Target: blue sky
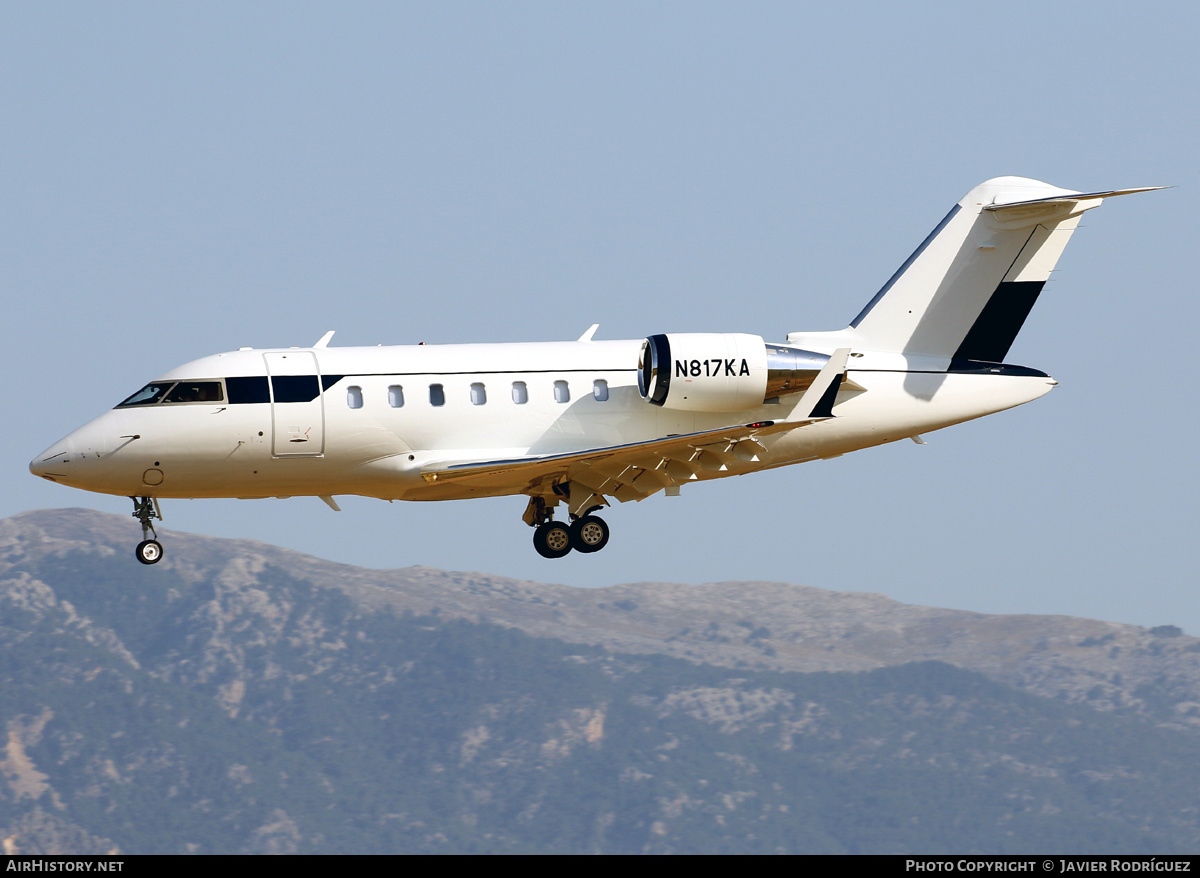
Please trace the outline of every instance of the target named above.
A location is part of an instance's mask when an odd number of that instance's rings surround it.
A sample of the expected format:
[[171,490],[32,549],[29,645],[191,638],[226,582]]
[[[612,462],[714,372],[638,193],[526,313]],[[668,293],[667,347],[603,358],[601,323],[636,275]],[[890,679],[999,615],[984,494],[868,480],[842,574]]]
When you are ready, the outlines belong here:
[[610,511],[613,539],[603,553],[549,562],[534,555],[519,498],[444,504],[391,504],[345,497],[337,515],[316,499],[166,502],[166,527],[273,542],[336,560],[385,568],[418,564],[589,586],[635,581],[780,580],[989,612],[1070,614],[1143,624],[1176,624],[1199,635],[1193,336],[1198,261],[1189,198],[1197,182],[1197,12],[1182,2],[1111,10],[1094,4],[512,3],[7,4],[0,8],[0,276],[7,427],[0,434],[0,514],[65,505],[127,513],[128,500],[73,491],[29,476],[29,458],[163,371],[198,356],[243,346],[306,345],[336,328],[335,344],[561,340],[600,322],[599,338],[634,338],[665,331],[746,331],[779,341],[788,331],[843,327],[963,193],[985,178],[1014,173],[1081,190],[1153,185],[1178,188],[1115,200],[1087,216],[1008,359],[1051,372],[1062,384],[1030,406],[929,435],[927,448],[905,442],[832,460],[695,487]]

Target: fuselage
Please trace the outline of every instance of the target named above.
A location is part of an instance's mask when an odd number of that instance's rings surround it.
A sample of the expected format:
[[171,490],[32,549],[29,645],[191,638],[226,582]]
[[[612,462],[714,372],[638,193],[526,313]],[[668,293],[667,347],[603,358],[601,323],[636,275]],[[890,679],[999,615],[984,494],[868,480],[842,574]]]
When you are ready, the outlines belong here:
[[[33,473],[69,486],[108,494],[162,498],[325,496],[355,494],[387,499],[434,500],[525,493],[521,484],[482,488],[424,480],[421,469],[435,463],[567,453],[750,422],[785,419],[798,393],[739,412],[686,412],[648,404],[637,386],[640,340],[240,350],[199,359],[167,372],[149,385],[144,399],[124,402],[57,442],[29,464]],[[767,451],[755,460],[733,460],[720,470],[697,473],[696,481],[838,455],[927,432],[1022,404],[1045,394],[1055,382],[1041,373],[1009,367],[952,372],[949,361],[917,360],[892,353],[854,352],[830,420],[763,438]],[[821,351],[821,340],[816,333],[806,346]]]
[[595,324],[574,342],[390,347],[327,347],[331,332],[310,348],[244,349],[197,360],[170,371],[42,453],[29,464],[32,473],[68,486],[130,497],[144,536],[136,551],[139,562],[154,565],[164,556],[153,530],[161,498],[319,496],[336,509],[335,494],[355,494],[391,500],[443,500],[525,494],[524,522],[534,528],[533,547],[545,558],[600,551],[609,541],[609,526],[596,514],[614,498],[621,502],[680,491],[681,485],[830,457],[918,435],[1030,402],[1056,384],[1044,373],[1003,362],[1083,214],[1113,197],[1142,192],[1147,188],[1079,192],[1023,177],[988,179],[965,194],[844,330],[789,333],[782,344],[739,332],[663,333],[628,341],[594,341]]

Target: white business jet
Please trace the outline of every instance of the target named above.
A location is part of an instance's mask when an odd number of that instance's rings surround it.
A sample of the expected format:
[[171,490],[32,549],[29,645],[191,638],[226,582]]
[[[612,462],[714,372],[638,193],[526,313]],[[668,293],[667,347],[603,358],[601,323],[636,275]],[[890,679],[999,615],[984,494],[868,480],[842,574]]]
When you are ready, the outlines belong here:
[[29,464],[33,474],[71,487],[131,497],[144,536],[135,553],[143,564],[155,564],[164,554],[153,527],[163,498],[318,496],[336,511],[338,493],[402,500],[445,500],[523,494],[536,550],[547,558],[601,550],[609,541],[609,526],[595,513],[615,498],[623,503],[698,482],[839,455],[921,434],[1033,401],[1057,383],[1042,372],[1003,361],[1083,213],[1110,197],[1162,187],[1082,193],[1019,177],[997,177],[976,187],[960,200],[845,330],[791,333],[783,344],[740,333],[669,333],[636,340],[596,341],[594,325],[574,342],[329,348],[331,331],[310,348],[253,349],[217,354],[174,368],[39,455]]

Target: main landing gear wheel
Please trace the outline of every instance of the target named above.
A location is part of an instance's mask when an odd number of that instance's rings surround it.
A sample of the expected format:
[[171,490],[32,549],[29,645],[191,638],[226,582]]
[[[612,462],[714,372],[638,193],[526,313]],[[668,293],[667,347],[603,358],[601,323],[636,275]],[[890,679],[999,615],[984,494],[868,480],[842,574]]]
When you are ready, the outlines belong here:
[[157,540],[151,539],[140,542],[135,549],[137,559],[143,564],[148,565],[157,563],[163,557],[163,547]]
[[609,527],[601,518],[590,515],[585,515],[574,522],[570,527],[571,547],[580,553],[591,553],[599,551],[607,544],[610,534]]
[[556,521],[548,521],[537,527],[532,538],[536,551],[542,556],[548,558],[561,558],[568,554],[572,547],[572,538],[571,531],[565,523]]

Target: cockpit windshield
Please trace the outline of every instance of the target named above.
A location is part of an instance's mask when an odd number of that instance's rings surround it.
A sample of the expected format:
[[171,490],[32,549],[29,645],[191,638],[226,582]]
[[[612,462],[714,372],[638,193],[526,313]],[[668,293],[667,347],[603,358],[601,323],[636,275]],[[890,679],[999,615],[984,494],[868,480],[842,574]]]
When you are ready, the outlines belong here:
[[156,404],[173,385],[173,381],[165,383],[150,383],[120,403],[116,407],[124,407]]
[[223,402],[224,398],[222,383],[218,381],[182,381],[178,382],[156,382],[149,384],[122,402],[117,407],[147,406],[156,404],[205,403]]

